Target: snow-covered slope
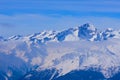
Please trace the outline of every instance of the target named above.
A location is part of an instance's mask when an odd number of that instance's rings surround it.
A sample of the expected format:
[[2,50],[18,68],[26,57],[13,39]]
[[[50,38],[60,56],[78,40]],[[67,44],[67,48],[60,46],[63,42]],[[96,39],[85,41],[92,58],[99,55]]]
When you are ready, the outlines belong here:
[[[90,73],[94,76],[98,74],[103,77],[99,79],[109,79],[113,77],[120,72],[120,31],[109,28],[103,31],[99,32],[93,25],[89,24],[85,24],[83,25],[75,28],[71,28],[66,30],[60,31],[46,31],[26,36],[22,36],[18,35],[17,36],[13,36],[7,39],[5,39],[1,37],[0,40],[0,80],[66,80],[66,78],[70,77],[69,75],[73,76],[74,75],[71,80],[79,80],[80,76],[84,73],[89,73],[89,71],[94,71]],[[98,78],[94,79],[90,79],[89,76],[88,78],[83,80],[95,80]],[[87,75],[84,74],[84,76],[88,76]]]
[[120,39],[116,40],[117,39],[113,39],[111,40],[100,42],[96,42],[80,41],[76,42],[78,41],[72,43],[72,42],[54,43],[48,43],[47,46],[47,52],[49,52],[48,56],[47,54],[45,61],[44,59],[44,64],[38,67],[37,70],[38,71],[40,71],[44,69],[54,69],[54,68],[58,71],[59,75],[57,76],[62,76],[74,70],[87,70],[93,68],[93,70],[100,72],[104,75],[105,78],[109,78],[113,76],[114,75],[119,72],[120,68],[120,59],[119,61],[120,53],[119,47],[120,43]]

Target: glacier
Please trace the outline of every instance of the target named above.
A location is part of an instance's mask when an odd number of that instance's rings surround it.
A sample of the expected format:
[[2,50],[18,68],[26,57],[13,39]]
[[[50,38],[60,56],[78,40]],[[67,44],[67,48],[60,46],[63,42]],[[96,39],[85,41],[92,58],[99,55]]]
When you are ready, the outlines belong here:
[[103,31],[99,31],[91,24],[87,23],[80,26],[74,28],[70,28],[62,31],[45,31],[25,36],[17,35],[10,37],[7,39],[3,38],[5,37],[0,37],[0,80],[119,80],[120,68],[120,30],[115,30],[111,28],[109,28]]

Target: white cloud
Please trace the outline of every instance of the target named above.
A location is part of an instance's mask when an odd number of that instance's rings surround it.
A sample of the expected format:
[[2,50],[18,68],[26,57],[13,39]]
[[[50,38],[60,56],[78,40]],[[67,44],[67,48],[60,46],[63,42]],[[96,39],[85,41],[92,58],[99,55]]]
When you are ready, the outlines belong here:
[[16,50],[16,57],[18,57],[23,60],[23,61],[28,62],[29,59],[25,56],[25,51]]
[[34,65],[40,65],[41,61],[41,57],[35,57],[33,58],[32,59],[31,64]]

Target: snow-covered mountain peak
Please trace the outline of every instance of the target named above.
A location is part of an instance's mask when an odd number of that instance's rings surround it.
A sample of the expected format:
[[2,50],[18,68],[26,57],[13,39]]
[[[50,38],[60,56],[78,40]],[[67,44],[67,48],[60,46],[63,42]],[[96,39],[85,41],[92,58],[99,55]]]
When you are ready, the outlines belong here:
[[97,29],[91,24],[88,23],[84,24],[82,26],[78,27],[79,31],[78,33],[78,37],[81,39],[86,39],[87,40],[94,41],[97,36]]
[[49,41],[53,41],[56,34],[56,31],[42,31],[44,32],[34,33],[34,34],[23,37],[23,41],[26,41],[30,43],[45,43]]
[[94,27],[95,26],[89,23],[85,23],[87,24],[84,24],[78,28],[86,29],[84,30],[96,31],[96,28]]
[[113,28],[107,28],[105,32],[112,32],[113,30]]
[[18,40],[22,38],[24,36],[20,35],[14,35],[16,36],[12,36],[7,39],[9,40]]

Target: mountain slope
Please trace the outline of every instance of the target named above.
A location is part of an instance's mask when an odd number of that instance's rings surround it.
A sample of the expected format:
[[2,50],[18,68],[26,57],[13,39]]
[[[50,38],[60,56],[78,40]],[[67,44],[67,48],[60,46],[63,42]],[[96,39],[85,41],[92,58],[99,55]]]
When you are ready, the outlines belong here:
[[[44,76],[47,75],[48,74],[50,79],[44,79],[47,80],[51,79],[52,80],[56,79],[57,80],[62,79],[59,77],[65,76],[72,72],[73,73],[76,71],[77,71],[82,74],[82,73],[78,71],[87,71],[85,72],[93,71],[93,76],[94,74],[94,72],[99,74],[104,77],[101,78],[107,79],[106,78],[108,79],[114,76],[118,73],[120,72],[120,62],[119,58],[120,56],[119,52],[120,52],[119,48],[120,42],[119,44],[119,39],[111,39],[111,40],[100,42],[94,42],[82,41],[68,42],[57,43],[51,42],[46,45],[48,54],[43,61],[43,64],[42,64],[34,70],[33,71],[34,73],[29,72],[31,73],[26,74],[25,79],[25,80],[31,80],[35,77],[38,78],[40,78],[40,75],[44,73]],[[52,72],[51,71],[51,70],[55,70]],[[42,77],[42,78],[46,78],[47,77]],[[76,74],[74,74],[74,75],[78,75]],[[26,79],[26,75],[27,77],[27,79]],[[52,73],[50,74],[47,73]],[[30,76],[27,75],[32,75]],[[98,74],[97,76],[99,76]],[[94,75],[93,77],[95,77]],[[63,80],[65,80],[64,78]],[[74,80],[73,78],[72,80]],[[96,80],[95,78],[94,80]],[[49,71],[46,71],[47,70]]]

